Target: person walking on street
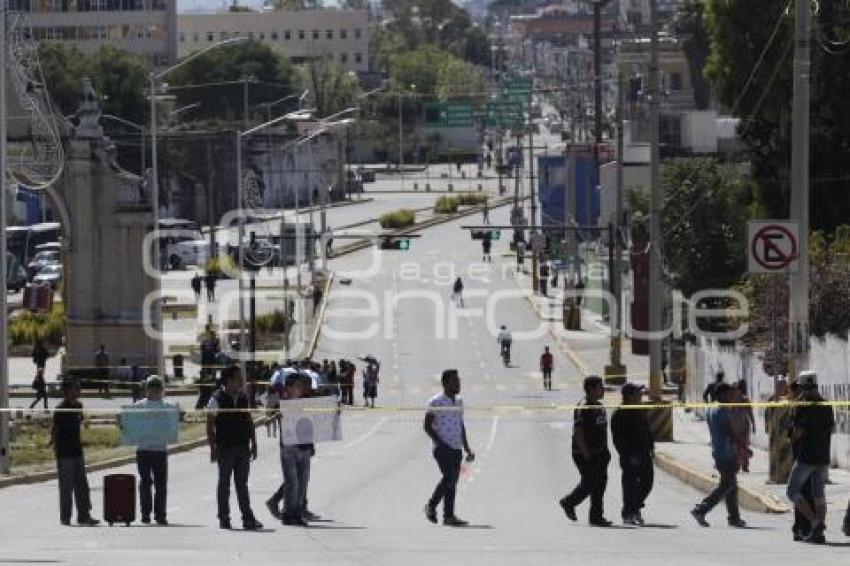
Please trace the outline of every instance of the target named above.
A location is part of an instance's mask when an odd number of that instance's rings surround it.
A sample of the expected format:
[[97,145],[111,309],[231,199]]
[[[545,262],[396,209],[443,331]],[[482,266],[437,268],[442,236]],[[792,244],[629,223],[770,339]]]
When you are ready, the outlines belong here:
[[540,368],[543,378],[543,385],[545,390],[550,391],[552,390],[552,373],[554,361],[553,356],[550,352],[549,347],[546,345],[540,359]]
[[572,456],[580,475],[580,482],[572,492],[559,500],[559,504],[570,521],[577,521],[575,508],[590,496],[589,525],[599,527],[610,527],[613,523],[604,517],[604,495],[607,484],[607,470],[610,458],[607,442],[607,416],[604,408],[600,402],[604,396],[604,381],[598,376],[589,376],[584,379],[585,398],[575,410],[572,440]]
[[321,304],[323,292],[319,284],[314,284],[312,292],[313,311],[313,316],[315,317],[318,309]]
[[[653,461],[654,457],[654,441],[645,410],[620,408],[613,413],[611,424],[612,439],[619,456],[622,473],[621,477],[623,498],[622,518],[625,525],[643,526],[644,522],[641,512],[646,499],[652,490],[654,479]],[[640,405],[643,387],[632,383],[627,383],[621,388],[622,404],[628,406]]]
[[44,345],[43,340],[39,339],[34,344],[32,355],[32,360],[36,367],[36,373],[32,385],[36,395],[34,400],[28,408],[33,409],[42,399],[44,404],[44,409],[48,409],[48,402],[47,387],[45,377],[45,372],[46,362],[49,356],[48,350]]
[[461,449],[466,452],[466,461],[472,463],[475,457],[469,445],[463,417],[463,402],[459,396],[461,389],[460,378],[457,369],[447,369],[442,372],[441,381],[443,391],[433,397],[429,402],[429,410],[426,414],[423,425],[425,432],[433,442],[433,454],[442,475],[441,479],[424,508],[426,518],[433,523],[437,523],[437,508],[441,501],[443,505],[443,524],[447,526],[465,526],[469,523],[458,518],[455,513],[455,503],[456,489],[460,474],[463,455]]
[[[168,460],[167,444],[139,444],[136,454],[138,471],[140,480],[139,487],[139,496],[141,516],[141,523],[150,524],[152,512],[157,525],[168,526],[167,515],[167,494]],[[142,410],[156,411],[177,410],[174,406],[166,403],[162,400],[164,387],[162,379],[156,375],[150,375],[145,382],[145,398],[135,403],[135,407]]]
[[540,294],[546,298],[548,291],[548,280],[550,273],[548,262],[542,261],[539,270],[539,284]]
[[[293,526],[308,526],[304,516],[306,509],[305,505],[307,486],[309,480],[311,452],[315,449],[312,444],[285,444],[283,439],[287,438],[281,419],[280,448],[281,465],[284,478],[284,482],[270,501],[278,504],[283,495],[284,509],[281,519],[284,525]],[[286,376],[284,398],[291,400],[300,399],[308,396],[310,389],[310,378],[305,375],[294,373]],[[286,411],[286,403],[284,400],[281,404],[281,412]]]
[[734,424],[733,409],[727,406],[733,400],[733,387],[725,383],[718,383],[714,389],[714,396],[721,406],[708,409],[707,419],[711,438],[712,454],[716,468],[720,475],[719,485],[701,502],[694,507],[691,514],[700,526],[706,527],[710,526],[705,517],[721,500],[725,498],[728,524],[733,527],[742,528],[746,526],[739,513],[737,480],[738,466],[738,440]]
[[380,363],[374,357],[370,356],[364,359],[367,364],[363,371],[363,384],[364,406],[369,407],[371,402],[371,407],[375,408],[375,400],[377,396],[377,391],[379,380],[379,375]]
[[719,384],[724,383],[725,373],[721,370],[716,372],[715,377],[715,381],[707,385],[704,391],[702,396],[705,403],[711,403],[717,401],[716,393],[716,389]]
[[196,303],[200,302],[202,282],[199,274],[195,273],[191,280],[191,287],[194,293]]
[[492,242],[489,237],[485,237],[482,241],[482,261],[486,261],[492,263],[492,258],[491,254]]
[[43,340],[39,339],[34,343],[32,354],[32,359],[37,371],[40,370],[44,371],[46,367],[46,362],[49,357],[49,353],[44,344]]
[[60,523],[69,527],[72,513],[72,504],[76,506],[78,525],[93,526],[100,523],[91,514],[90,488],[87,480],[84,455],[81,437],[81,425],[83,421],[83,405],[79,402],[80,392],[80,385],[75,380],[65,380],[62,384],[63,401],[57,406],[53,416],[50,444],[54,447],[58,480],[60,507]]
[[453,290],[452,299],[458,307],[463,307],[464,305],[462,293],[464,287],[462,278],[458,275],[453,285]]
[[204,279],[208,302],[214,302],[215,300],[216,274],[212,271],[208,271]]
[[231,529],[229,499],[231,476],[234,482],[244,530],[262,530],[262,525],[256,518],[251,508],[248,481],[251,460],[257,459],[257,442],[250,410],[250,400],[244,392],[244,380],[239,366],[228,366],[222,370],[222,387],[212,395],[207,405],[207,437],[211,452],[211,461],[218,464],[218,476],[217,499],[219,524],[221,529]]
[[[796,509],[808,520],[810,527],[807,533],[798,533],[804,541],[824,543],[825,520],[827,508],[825,496],[825,486],[830,458],[830,445],[835,426],[833,408],[823,403],[824,399],[820,394],[817,387],[817,374],[812,371],[802,371],[798,377],[803,390],[802,400],[804,404],[796,408],[792,424],[792,440],[799,442],[800,449],[790,475],[787,488],[787,496],[794,504]],[[811,481],[811,488],[814,505],[809,505],[802,493],[802,487],[807,481]]]
[[485,199],[482,206],[482,221],[487,224],[491,223],[490,222],[489,215],[489,202],[487,198],[485,198]]

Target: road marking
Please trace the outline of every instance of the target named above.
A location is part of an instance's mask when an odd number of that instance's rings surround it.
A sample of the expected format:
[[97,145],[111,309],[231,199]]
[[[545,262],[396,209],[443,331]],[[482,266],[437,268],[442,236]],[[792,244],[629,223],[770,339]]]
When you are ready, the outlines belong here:
[[359,437],[345,445],[340,450],[345,450],[351,448],[360,444],[366,441],[372,436],[389,420],[388,417],[382,417],[380,421]]
[[498,430],[499,416],[495,415],[492,420],[490,435],[485,450],[484,456],[486,457],[492,449],[495,442]]

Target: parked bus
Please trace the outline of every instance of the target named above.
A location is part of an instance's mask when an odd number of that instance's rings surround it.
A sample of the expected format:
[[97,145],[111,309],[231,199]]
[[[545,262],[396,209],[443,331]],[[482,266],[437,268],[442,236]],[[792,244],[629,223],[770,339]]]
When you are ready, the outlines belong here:
[[43,223],[26,226],[13,226],[7,228],[7,247],[10,252],[14,254],[20,265],[28,265],[36,252],[36,247],[45,244],[53,242],[59,242],[60,238],[60,225],[57,221],[48,223]]
[[159,219],[160,242],[162,258],[170,269],[182,269],[189,265],[204,266],[210,255],[209,244],[203,237],[199,229],[198,223],[194,221],[174,218]]

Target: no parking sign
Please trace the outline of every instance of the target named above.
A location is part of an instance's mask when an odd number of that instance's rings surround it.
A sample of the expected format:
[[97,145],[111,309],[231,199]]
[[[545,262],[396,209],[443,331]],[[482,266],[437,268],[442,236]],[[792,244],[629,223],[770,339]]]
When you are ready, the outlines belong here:
[[782,221],[761,220],[748,222],[748,272],[753,273],[789,273],[798,271],[799,259],[799,241],[798,226],[796,222]]

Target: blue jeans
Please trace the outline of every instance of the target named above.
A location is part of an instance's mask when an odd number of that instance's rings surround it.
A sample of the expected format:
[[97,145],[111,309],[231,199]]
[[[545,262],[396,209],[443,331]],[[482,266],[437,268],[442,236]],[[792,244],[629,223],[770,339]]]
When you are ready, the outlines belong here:
[[811,481],[811,495],[812,499],[816,505],[825,505],[825,487],[827,470],[827,466],[823,465],[813,465],[804,463],[797,461],[792,469],[788,482],[787,491],[787,495],[790,500],[796,504],[800,502],[804,499],[803,488],[807,481]]
[[286,445],[281,447],[281,465],[284,477],[284,518],[299,518],[305,510],[307,486],[310,473],[310,452],[295,445]]
[[442,475],[442,479],[436,487],[428,503],[429,508],[435,509],[442,499],[443,502],[443,516],[447,518],[455,516],[454,510],[456,490],[461,468],[462,458],[462,451],[440,443],[434,450],[433,454]]

